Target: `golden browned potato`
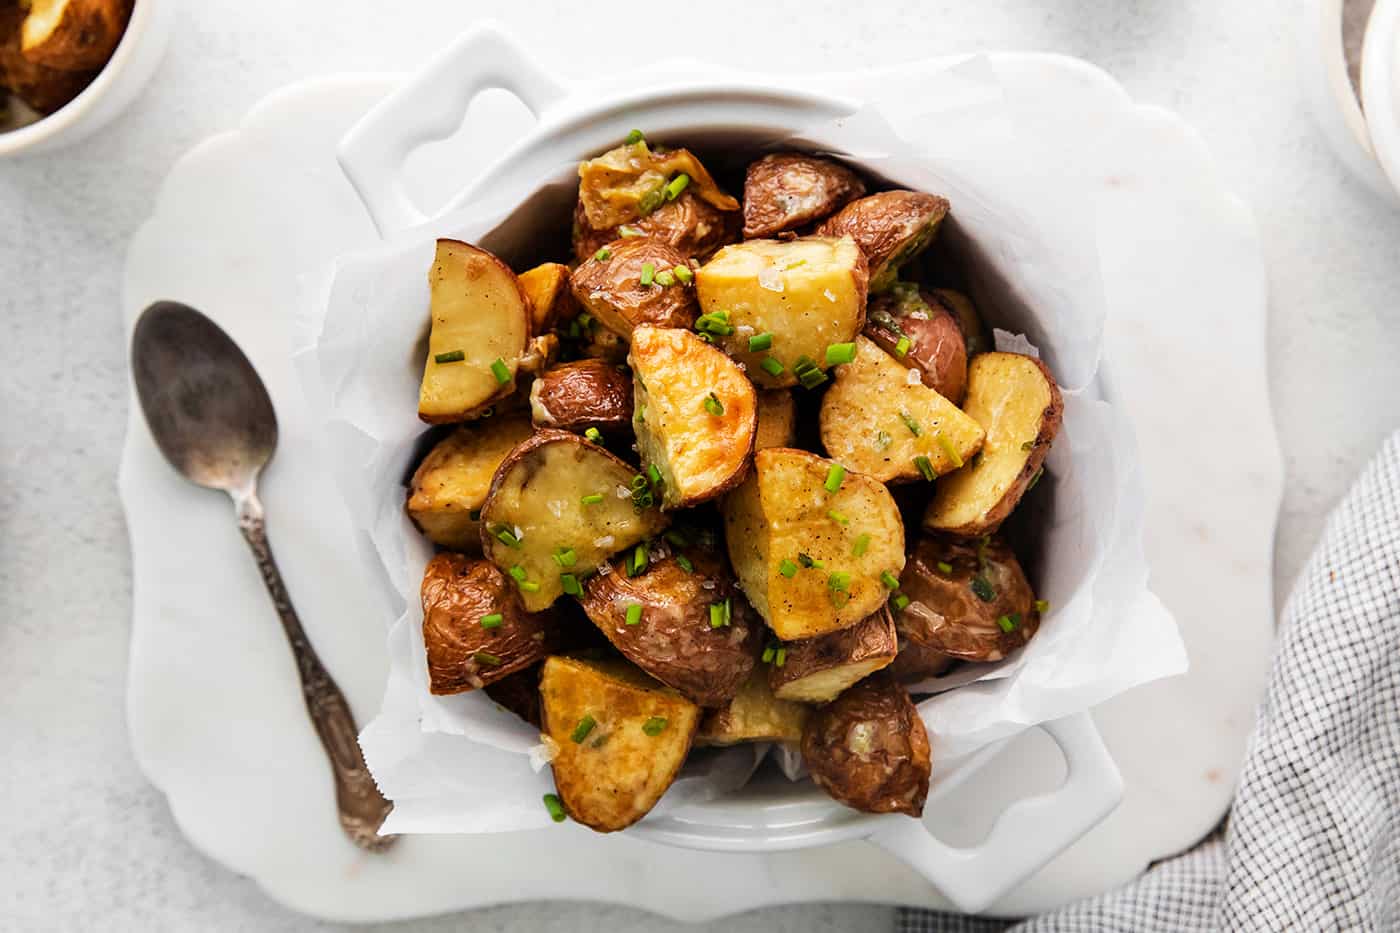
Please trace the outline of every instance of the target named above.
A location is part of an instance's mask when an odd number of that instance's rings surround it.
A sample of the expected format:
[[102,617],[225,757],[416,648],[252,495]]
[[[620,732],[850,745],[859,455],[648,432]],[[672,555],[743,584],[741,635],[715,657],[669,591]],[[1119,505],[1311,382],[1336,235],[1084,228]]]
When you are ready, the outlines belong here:
[[1013,551],[998,537],[968,542],[945,536],[925,536],[917,543],[901,578],[901,590],[911,602],[894,616],[900,635],[905,639],[953,658],[971,661],[997,661],[1029,640],[1039,628],[1040,616],[1032,589]]
[[723,192],[694,155],[685,149],[651,148],[645,139],[638,138],[613,149],[596,158],[582,162],[579,167],[579,199],[587,224],[596,230],[603,230],[648,216],[669,202],[674,202],[687,190],[719,211],[734,212],[739,210],[739,202]]
[[680,253],[663,242],[651,239],[617,240],[582,263],[572,274],[573,293],[581,305],[605,327],[628,339],[634,327],[644,324],[662,327],[690,328],[696,319],[696,302],[693,290],[674,275],[673,269],[686,263]]
[[791,391],[779,389],[758,392],[757,424],[755,449],[792,446],[796,436],[796,405]]
[[944,674],[954,664],[954,659],[943,653],[907,639],[901,639],[895,660],[887,669],[894,679],[903,684],[912,684]]
[[478,416],[496,400],[513,393],[519,362],[530,340],[530,299],[511,270],[493,254],[459,240],[440,239],[429,275],[432,326],[419,403],[419,417],[427,423],[448,423],[468,420]]
[[957,319],[934,294],[909,283],[896,283],[889,292],[870,298],[864,335],[906,367],[918,370],[924,385],[937,392],[955,405],[961,405],[965,397],[968,355],[967,342]]
[[965,339],[966,351],[968,357],[995,349],[994,341],[984,322],[970,298],[964,293],[952,289],[941,288],[932,290],[932,295],[954,316]]
[[478,688],[541,661],[553,647],[554,633],[552,620],[546,613],[530,614],[523,610],[514,588],[497,567],[487,561],[450,553],[439,553],[427,564],[422,583],[423,633],[431,692],[436,695],[456,694]]
[[800,228],[829,216],[851,200],[865,194],[865,185],[854,171],[834,161],[805,154],[788,152],[768,154],[748,165],[743,197],[743,234],[746,239],[772,237],[779,233]]
[[675,779],[689,751],[700,720],[700,708],[623,661],[587,661],[555,656],[545,662],[540,683],[543,736],[554,751],[552,767],[558,794],[569,817],[601,833],[622,830],[647,814]]
[[406,510],[421,531],[436,544],[453,550],[476,553],[480,550],[480,529],[479,512],[485,500],[494,472],[514,447],[531,435],[533,428],[528,418],[518,413],[488,419],[459,427],[433,447],[413,474]]
[[741,482],[746,471],[754,444],[757,421],[757,398],[752,384],[730,358],[688,330],[640,326],[633,330],[629,360],[633,372],[635,405],[634,426],[643,466],[659,473],[664,509],[688,508],[717,496]]
[[828,346],[849,342],[858,334],[865,318],[867,279],[864,257],[852,239],[807,237],[788,241],[752,240],[723,248],[696,273],[696,292],[704,317],[698,325],[744,367],[749,378],[762,387],[779,388],[803,383],[810,388],[825,380]]
[[577,435],[557,430],[541,430],[511,451],[496,473],[481,512],[483,550],[486,556],[515,579],[526,611],[541,611],[603,564],[610,556],[649,538],[664,528],[667,519],[658,509],[634,505],[631,486],[635,473],[624,461]]
[[530,395],[532,417],[536,425],[580,432],[593,428],[608,433],[628,428],[632,422],[633,407],[632,378],[624,369],[598,359],[584,359],[557,365],[545,371],[532,385]]
[[876,612],[888,597],[905,562],[903,526],[896,503],[884,485],[868,477],[843,471],[836,463],[801,450],[776,448],[756,452],[750,477],[723,500],[726,545],[741,588],[778,637],[785,641],[812,638],[851,626]]
[[821,440],[829,455],[848,468],[884,482],[929,480],[960,468],[983,446],[984,434],[981,425],[935,391],[922,384],[917,370],[906,370],[899,362],[865,337],[857,337],[854,361],[837,368],[835,384],[823,397],[820,412]]
[[872,673],[891,664],[897,654],[897,635],[889,610],[884,607],[853,626],[815,638],[789,642],[784,645],[783,663],[770,666],[769,680],[773,693],[778,699],[810,703],[830,702],[846,689]]
[[852,202],[820,225],[815,232],[822,236],[852,236],[865,255],[869,266],[870,292],[877,293],[886,290],[895,282],[901,266],[928,246],[949,209],[949,202],[942,197],[918,192],[896,190],[877,193]]
[[647,673],[701,706],[716,707],[732,699],[754,668],[763,625],[736,590],[726,567],[714,556],[700,549],[684,555],[684,564],[677,555],[649,562],[639,571],[632,554],[622,556],[588,581],[582,601],[583,610],[623,655]]
[[131,9],[130,0],[30,0],[28,14],[24,20],[21,32],[21,49],[26,59],[40,66],[67,71],[88,71],[100,69],[110,58],[124,32]]
[[815,783],[840,803],[857,810],[876,813],[898,812],[917,817],[922,814],[931,776],[931,754],[926,729],[906,691],[882,671],[857,684],[828,705],[815,711],[808,721],[802,741],[802,757]]
[[801,741],[804,726],[810,713],[810,707],[804,704],[776,699],[770,687],[767,669],[758,667],[729,702],[715,709],[707,711],[696,739],[698,745],[731,745],[743,742],[775,741],[795,744]]
[[7,89],[28,106],[42,114],[52,113],[76,97],[96,77],[96,71],[67,71],[49,67],[33,62],[23,54],[21,46],[22,24],[25,18],[25,10],[11,0],[0,1],[0,88]]
[[538,335],[548,334],[559,322],[570,320],[576,316],[579,310],[569,286],[569,268],[563,264],[550,262],[535,267],[519,275],[518,280],[530,303],[532,333]]
[[486,695],[495,703],[537,729],[541,727],[539,684],[543,662],[522,669],[487,684],[483,689]]
[[577,260],[582,263],[614,240],[637,237],[657,239],[675,248],[682,256],[703,261],[719,248],[739,239],[740,215],[734,211],[722,211],[688,191],[649,214],[634,221],[600,230],[590,227],[581,200],[576,207],[573,229],[573,249]]
[[975,356],[970,363],[965,412],[986,430],[986,439],[979,457],[940,481],[922,521],[926,529],[970,537],[988,534],[997,530],[1028,489],[1038,480],[1044,460],[1060,427],[1063,411],[1062,395],[1047,367],[1039,360],[1019,354],[992,352]]

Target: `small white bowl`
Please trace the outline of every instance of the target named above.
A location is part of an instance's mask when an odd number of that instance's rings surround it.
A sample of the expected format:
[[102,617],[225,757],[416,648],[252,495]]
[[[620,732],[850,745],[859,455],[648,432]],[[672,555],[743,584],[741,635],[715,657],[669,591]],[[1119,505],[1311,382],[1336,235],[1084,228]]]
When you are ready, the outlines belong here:
[[27,125],[0,133],[0,158],[54,150],[78,141],[107,123],[129,105],[150,78],[163,55],[171,29],[177,0],[136,0],[125,32],[110,59],[89,85],[70,102],[55,112]]
[[1400,0],[1377,0],[1367,27],[1362,53],[1361,83],[1363,104],[1373,152],[1400,199]]

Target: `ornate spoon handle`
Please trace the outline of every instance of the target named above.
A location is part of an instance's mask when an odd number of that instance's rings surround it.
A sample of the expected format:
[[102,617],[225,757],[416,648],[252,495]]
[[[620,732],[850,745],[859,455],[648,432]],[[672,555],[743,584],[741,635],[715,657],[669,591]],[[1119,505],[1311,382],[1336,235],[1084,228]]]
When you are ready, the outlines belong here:
[[266,534],[263,508],[255,489],[234,497],[241,531],[252,551],[295,658],[307,711],[324,748],[333,773],[340,822],[345,832],[356,845],[369,851],[381,851],[393,843],[395,836],[380,836],[377,832],[393,806],[381,795],[364,761],[357,739],[357,729],[347,701],[317,655],[300,622],[274,559]]

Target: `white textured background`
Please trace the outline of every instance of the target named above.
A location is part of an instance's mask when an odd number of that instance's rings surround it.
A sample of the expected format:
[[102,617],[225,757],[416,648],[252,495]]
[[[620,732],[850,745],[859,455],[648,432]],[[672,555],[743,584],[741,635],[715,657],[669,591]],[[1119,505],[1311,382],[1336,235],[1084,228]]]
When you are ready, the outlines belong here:
[[[288,81],[335,71],[410,69],[450,36],[490,11],[564,75],[623,68],[631,62],[685,55],[778,70],[826,70],[972,50],[1052,50],[1082,57],[1115,73],[1136,99],[1175,109],[1201,130],[1231,184],[1255,206],[1271,276],[1270,385],[1289,476],[1275,560],[1280,597],[1317,537],[1326,513],[1400,415],[1400,214],[1343,174],[1304,110],[1293,61],[1293,2],[1221,0],[936,0],[932,2],[720,2],[665,6],[517,0],[496,9],[470,0],[387,3],[364,0],[196,0],[181,12],[170,52],[148,93],[116,124],[63,154],[0,163],[0,654],[0,839],[0,929],[283,930],[321,928],[267,901],[254,886],[202,858],[183,841],[161,796],[140,778],[127,748],[122,699],[130,595],[129,560],[114,480],[126,411],[125,349],[118,313],[125,243],[148,213],[160,180],[177,156],[203,137],[233,126],[252,103]],[[655,917],[623,909],[542,905],[504,908],[394,927],[400,930],[640,931],[670,928]],[[889,910],[816,906],[760,912],[712,925],[716,931],[887,929]]]

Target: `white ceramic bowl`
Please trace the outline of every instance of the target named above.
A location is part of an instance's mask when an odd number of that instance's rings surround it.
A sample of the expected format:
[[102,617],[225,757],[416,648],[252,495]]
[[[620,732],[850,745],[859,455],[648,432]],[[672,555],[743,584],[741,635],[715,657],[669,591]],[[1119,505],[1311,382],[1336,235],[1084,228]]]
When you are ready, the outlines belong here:
[[169,38],[177,0],[135,0],[131,16],[123,36],[108,62],[89,85],[75,98],[57,111],[23,127],[0,133],[0,157],[51,151],[78,141],[106,124],[128,106],[148,81],[161,60]]
[[[541,210],[567,218],[572,205],[571,168],[579,160],[611,146],[637,124],[659,137],[683,138],[701,147],[751,144],[854,111],[855,102],[737,80],[695,81],[585,101],[570,98],[562,86],[495,29],[485,28],[462,37],[373,110],[345,138],[338,153],[341,164],[386,240],[431,220],[411,201],[404,182],[407,156],[422,144],[449,136],[459,127],[471,101],[482,91],[501,88],[515,95],[537,117],[538,125],[442,210],[442,214],[492,190],[537,190],[537,195],[482,241],[509,257],[538,227]],[[724,799],[650,817],[628,831],[664,843],[699,849],[752,852],[805,848],[859,838],[868,839],[906,861],[966,912],[980,911],[1047,862],[1109,813],[1121,798],[1122,781],[1088,714],[1077,714],[1042,727],[1064,752],[1067,769],[1065,784],[1049,794],[1017,802],[1004,811],[987,838],[973,848],[955,849],[934,838],[922,822],[898,815],[870,816],[841,807],[810,783],[760,778]],[[931,795],[943,794],[973,773],[997,749],[993,745],[936,784]]]

